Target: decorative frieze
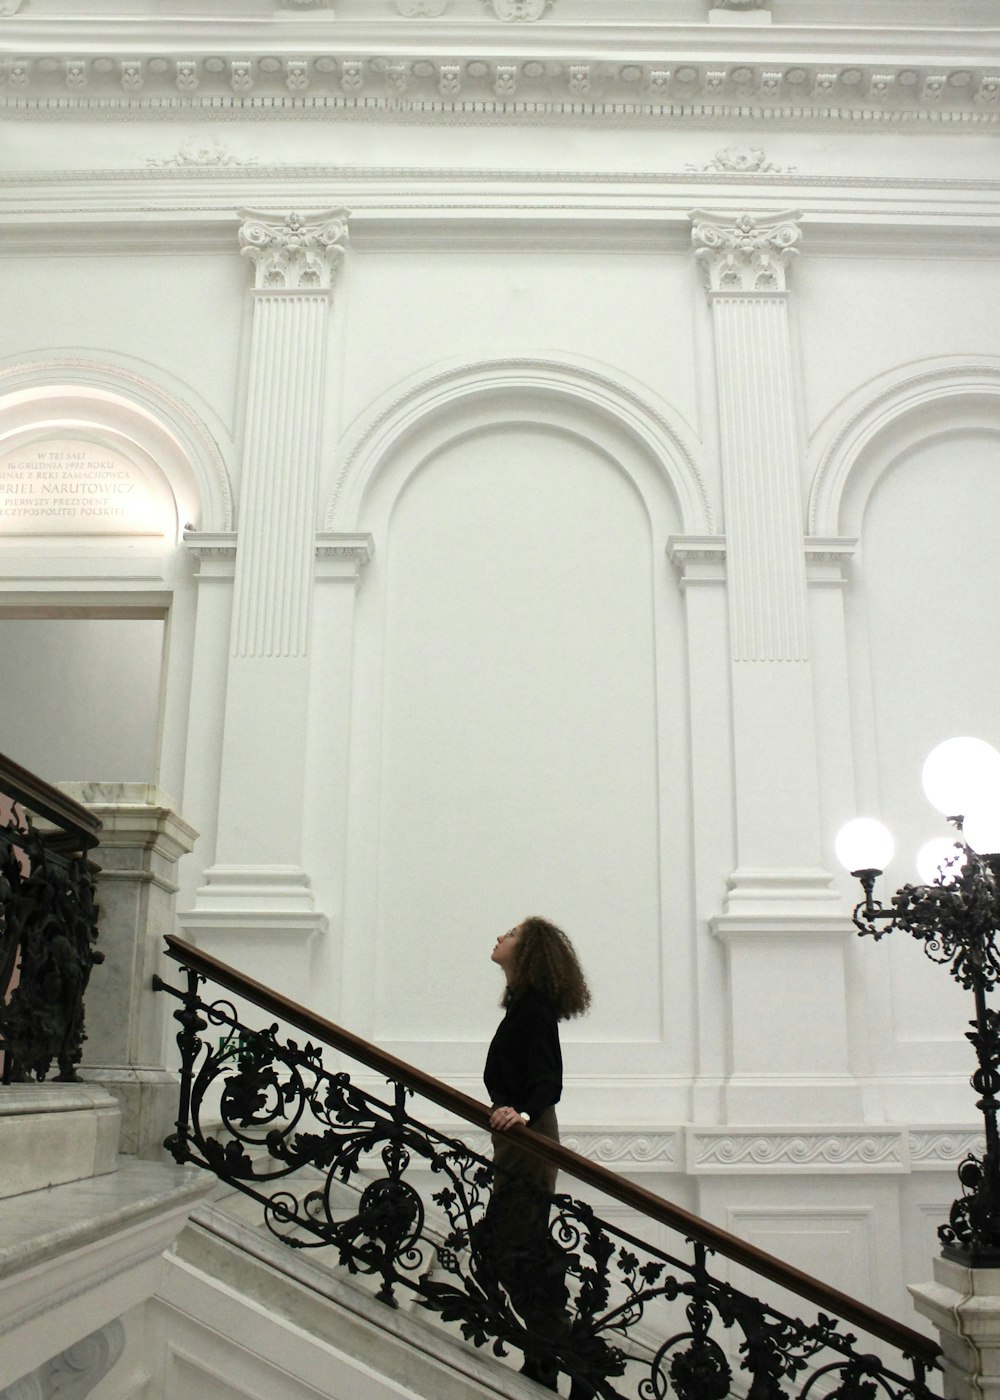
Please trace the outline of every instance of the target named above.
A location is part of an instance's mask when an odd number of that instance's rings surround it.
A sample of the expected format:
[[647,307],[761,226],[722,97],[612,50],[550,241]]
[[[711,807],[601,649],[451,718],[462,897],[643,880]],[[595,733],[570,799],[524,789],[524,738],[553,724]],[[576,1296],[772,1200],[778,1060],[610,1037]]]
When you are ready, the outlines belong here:
[[884,1171],[901,1172],[907,1169],[906,1130],[896,1129],[856,1131],[844,1130],[796,1131],[743,1131],[728,1129],[704,1130],[690,1129],[688,1140],[688,1171],[697,1174],[737,1171],[852,1171],[861,1172]]
[[971,1154],[981,1155],[986,1148],[982,1132],[977,1129],[964,1129],[956,1127],[911,1130],[909,1138],[909,1156],[913,1170],[952,1170]]
[[[750,107],[758,120],[799,123],[865,120],[893,124],[995,125],[1000,119],[1000,72],[994,67],[944,69],[916,63],[903,67],[874,62],[834,67],[791,57],[748,64],[723,53],[717,58],[678,59],[670,68],[655,59],[602,57],[568,42],[542,57],[509,44],[502,55],[480,53],[471,42],[446,55],[387,49],[367,52],[296,49],[263,55],[210,52],[52,53],[37,46],[0,60],[0,107],[20,116],[41,113],[72,118],[78,105],[99,107],[101,119],[138,112],[165,116],[185,108],[279,116],[347,107],[363,93],[369,113],[411,105],[422,115],[488,115],[500,105],[527,114],[580,116],[579,98],[593,104],[584,114],[658,118],[745,119]],[[433,17],[445,13],[446,0],[396,0],[402,16]],[[541,0],[516,0],[532,10],[516,11],[515,0],[483,0],[512,7],[494,14],[511,23],[543,18],[533,10]]]
[[674,1172],[680,1168],[682,1139],[679,1131],[658,1132],[650,1131],[617,1130],[612,1132],[572,1132],[561,1137],[563,1146],[603,1165],[631,1171],[636,1170]]
[[294,212],[279,222],[246,210],[239,236],[241,253],[254,261],[256,272],[255,286],[258,291],[328,291],[346,252],[348,241],[347,211],[339,210],[327,216],[309,220]]

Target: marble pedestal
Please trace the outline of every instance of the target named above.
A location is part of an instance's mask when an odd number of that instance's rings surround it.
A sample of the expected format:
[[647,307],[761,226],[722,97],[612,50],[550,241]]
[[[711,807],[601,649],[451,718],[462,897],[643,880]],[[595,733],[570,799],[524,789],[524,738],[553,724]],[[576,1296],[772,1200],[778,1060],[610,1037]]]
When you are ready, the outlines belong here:
[[938,1328],[943,1354],[943,1394],[947,1400],[996,1400],[1000,1395],[1000,1269],[969,1268],[944,1258],[934,1260],[934,1282],[909,1287],[916,1309]]
[[169,1009],[151,989],[152,975],[159,970],[164,935],[174,931],[175,866],[180,857],[193,849],[197,833],[174,810],[172,800],[151,783],[62,783],[63,790],[99,816],[104,826],[95,859],[101,865],[97,896],[101,911],[99,942],[106,959],[94,972],[88,988],[85,1007],[87,1037],[80,1072],[85,1080],[100,1084],[116,1095],[122,1110],[121,1152],[149,1158],[161,1156],[163,1139],[172,1129],[177,1110],[177,1077],[164,1068],[165,1019]]

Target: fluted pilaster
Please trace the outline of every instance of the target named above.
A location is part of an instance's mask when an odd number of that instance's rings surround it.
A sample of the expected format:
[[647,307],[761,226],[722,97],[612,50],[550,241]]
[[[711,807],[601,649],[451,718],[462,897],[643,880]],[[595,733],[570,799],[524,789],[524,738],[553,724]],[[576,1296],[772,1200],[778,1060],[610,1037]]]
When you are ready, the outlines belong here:
[[793,214],[766,223],[745,215],[728,222],[696,213],[692,238],[713,306],[722,460],[726,506],[732,654],[737,661],[799,661],[807,657],[805,572],[798,472],[798,444],[785,293],[788,262],[796,253],[800,233]]
[[[805,1121],[815,1113],[848,1121],[859,1110],[859,1090],[850,1073],[842,950],[845,922],[827,869],[820,826],[813,675],[809,657],[806,563],[794,357],[787,320],[788,268],[797,254],[800,233],[796,215],[722,217],[699,212],[693,215],[693,244],[712,307],[725,522],[737,857],[723,909],[710,924],[726,948],[730,1000],[725,1038],[730,1048],[725,1107],[729,1122]],[[788,1012],[785,989],[790,979],[805,987],[823,987],[823,995]],[[781,1029],[765,1040],[758,1031],[762,1020]]]
[[306,221],[294,213],[281,223],[247,211],[240,232],[241,251],[255,263],[255,296],[232,637],[234,656],[300,656],[306,654],[314,552],[315,511],[328,314],[336,272],[344,257],[348,239],[346,212],[340,209]]

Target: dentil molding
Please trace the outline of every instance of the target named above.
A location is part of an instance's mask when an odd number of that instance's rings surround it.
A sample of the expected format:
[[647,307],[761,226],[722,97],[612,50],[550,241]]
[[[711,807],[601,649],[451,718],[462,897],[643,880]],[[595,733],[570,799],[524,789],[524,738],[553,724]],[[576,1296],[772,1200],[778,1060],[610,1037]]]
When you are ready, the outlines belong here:
[[[341,39],[335,29],[322,39],[269,37],[265,52],[251,41],[236,48],[230,35],[218,35],[212,44],[180,31],[155,43],[138,33],[119,49],[87,33],[76,50],[52,51],[49,41],[30,35],[0,58],[0,109],[15,118],[77,119],[85,113],[101,117],[293,117],[328,111],[365,119],[398,118],[401,112],[423,121],[515,120],[718,121],[820,125],[849,123],[854,127],[930,125],[959,128],[1000,125],[1000,56],[964,63],[918,55],[901,64],[896,47],[883,59],[871,56],[880,41],[873,37],[860,52],[854,35],[845,35],[845,53],[858,55],[840,63],[818,61],[809,40],[775,42],[767,52],[738,52],[725,25],[670,34],[670,59],[661,57],[654,26],[649,41],[625,60],[584,32],[568,31],[542,50],[519,39],[535,32],[529,23],[540,0],[490,0],[503,23],[500,47],[484,45],[480,36],[455,34],[445,54],[436,43]],[[435,7],[441,0],[397,0],[403,6]],[[986,48],[973,30],[970,53]]]
[[266,214],[248,210],[241,211],[243,220],[239,232],[240,252],[251,259],[255,266],[255,288],[262,291],[317,291],[330,289],[348,246],[348,211],[341,209],[306,219],[295,212],[277,220]]

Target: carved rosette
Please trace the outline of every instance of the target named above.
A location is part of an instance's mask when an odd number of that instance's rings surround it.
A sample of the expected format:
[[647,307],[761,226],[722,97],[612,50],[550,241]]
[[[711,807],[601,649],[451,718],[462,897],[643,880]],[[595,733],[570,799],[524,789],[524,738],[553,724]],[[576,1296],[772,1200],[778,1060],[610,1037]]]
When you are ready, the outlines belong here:
[[692,234],[695,254],[710,292],[735,294],[768,292],[785,293],[787,286],[787,267],[792,258],[797,256],[801,233],[797,212],[789,212],[766,221],[744,213],[727,223],[708,213],[694,210]]
[[492,9],[497,18],[503,21],[538,21],[555,0],[486,0],[487,6]]
[[349,239],[348,224],[349,211],[340,208],[308,219],[292,211],[281,223],[254,211],[242,211],[243,221],[239,232],[240,252],[255,263],[255,286],[256,290],[307,291],[329,290],[346,253]]

